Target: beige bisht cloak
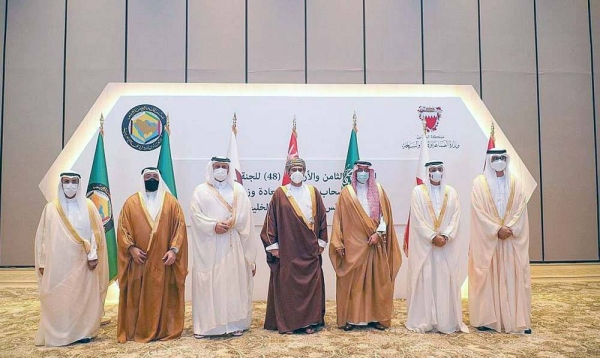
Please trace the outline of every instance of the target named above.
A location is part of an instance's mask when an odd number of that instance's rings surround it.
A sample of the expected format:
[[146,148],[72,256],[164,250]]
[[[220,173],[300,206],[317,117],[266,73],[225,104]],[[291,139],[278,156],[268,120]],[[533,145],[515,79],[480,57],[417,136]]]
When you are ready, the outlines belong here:
[[[36,269],[41,305],[41,315],[40,326],[35,339],[35,345],[58,346],[67,345],[84,338],[91,338],[97,335],[104,312],[104,302],[108,285],[108,265],[104,231],[102,220],[93,203],[85,198],[87,206],[92,235],[89,239],[81,237],[69,221],[58,199],[47,204],[43,212],[36,235]],[[93,245],[96,245],[98,263],[94,271],[88,268],[88,253]],[[39,267],[44,267],[44,275],[40,275]]]
[[[364,210],[352,186],[348,185],[343,188],[337,203],[333,221],[332,236],[330,242],[329,255],[337,275],[336,288],[337,314],[337,325],[341,327],[348,323],[378,322],[387,327],[391,326],[391,321],[393,310],[393,296],[395,280],[401,264],[401,254],[395,231],[389,199],[381,186],[378,184],[381,212],[387,225],[387,239],[376,245],[368,245],[367,240],[376,230],[380,221],[372,219]],[[340,257],[336,250],[345,246],[345,257]]]
[[[469,296],[470,322],[472,326],[490,328],[499,332],[520,333],[530,328],[531,295],[529,255],[529,233],[526,196],[520,182],[511,175],[505,216],[500,218],[485,176],[481,175],[474,180],[471,201],[471,231],[469,265]],[[514,235],[501,241],[496,234],[503,225],[512,229]]]
[[[156,221],[152,219],[141,197],[142,193],[138,192],[127,199],[120,214],[118,233],[118,276],[120,291],[117,333],[119,342],[123,343],[128,340],[147,342],[154,340],[165,340],[177,338],[181,335],[184,325],[184,286],[188,268],[187,235],[184,214],[177,200],[169,193],[165,191],[162,207],[156,217]],[[127,249],[133,245],[148,253],[145,264],[136,264]],[[171,247],[178,248],[177,258],[174,264],[166,267],[162,258]]]
[[[423,184],[415,187],[411,195],[410,226],[411,249],[408,259],[408,277],[407,318],[406,327],[410,330],[420,332],[436,331],[444,333],[451,333],[456,331],[469,332],[462,320],[462,308],[460,291],[462,283],[459,276],[459,268],[463,257],[466,261],[466,252],[461,256],[460,248],[467,249],[462,243],[466,238],[458,236],[460,209],[457,193],[452,187],[445,185],[441,188],[443,199],[439,214],[436,213],[428,190],[429,186]],[[435,234],[447,236],[448,240],[444,247],[437,247],[432,244],[431,239]]]

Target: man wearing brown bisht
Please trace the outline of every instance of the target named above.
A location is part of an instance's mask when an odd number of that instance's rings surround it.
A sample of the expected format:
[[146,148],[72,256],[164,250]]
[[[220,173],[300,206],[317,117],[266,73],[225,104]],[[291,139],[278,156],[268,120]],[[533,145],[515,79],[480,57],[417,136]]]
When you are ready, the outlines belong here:
[[381,185],[376,182],[375,175],[370,162],[356,161],[352,175],[351,183],[342,189],[335,210],[329,254],[337,277],[336,289],[337,313],[337,325],[348,332],[356,326],[370,326],[378,330],[384,330],[390,327],[393,310],[393,296],[395,279],[401,264],[401,255],[394,228],[390,202]]
[[118,236],[118,277],[120,292],[117,333],[119,342],[123,343],[129,340],[145,343],[155,340],[166,340],[178,338],[182,334],[184,323],[184,285],[188,267],[187,238],[184,214],[176,198],[172,195],[160,176],[158,169],[150,167],[143,170],[140,191],[127,199],[120,213]]
[[261,237],[267,253],[267,262],[271,271],[264,329],[277,330],[281,333],[314,333],[324,324],[325,302],[324,282],[321,254],[327,242],[326,210],[319,192],[314,186],[304,184],[306,165],[303,159],[296,158],[286,161],[286,172],[290,175],[291,183],[280,187],[273,194],[261,233]]

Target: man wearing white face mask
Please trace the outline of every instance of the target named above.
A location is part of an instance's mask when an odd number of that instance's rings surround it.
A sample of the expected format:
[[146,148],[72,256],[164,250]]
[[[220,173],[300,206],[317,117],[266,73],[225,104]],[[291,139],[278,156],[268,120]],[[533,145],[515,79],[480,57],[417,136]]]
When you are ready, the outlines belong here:
[[230,173],[229,168],[230,159],[222,157],[212,157],[206,168],[206,182],[198,186],[194,191],[191,202],[191,210],[193,239],[191,245],[193,256],[192,281],[193,289],[192,313],[194,337],[201,338],[208,336],[230,334],[241,336],[245,330],[249,329],[251,323],[253,282],[256,251],[253,239],[254,229],[252,218],[251,203],[243,186],[234,181],[234,173]]
[[485,172],[474,180],[471,199],[471,231],[469,265],[469,303],[471,324],[481,330],[494,330],[498,332],[531,334],[531,296],[529,254],[529,233],[526,196],[520,181],[510,173],[510,158],[505,149],[488,149]]
[[57,198],[46,205],[39,224],[35,239],[36,259],[36,269],[40,294],[41,308],[40,326],[35,339],[35,345],[62,346],[76,342],[85,343],[97,335],[104,312],[104,302],[108,285],[108,265],[105,242],[105,236],[101,218],[94,204],[86,198],[80,181],[81,175],[73,172],[61,173]]
[[395,279],[401,264],[401,253],[394,228],[391,207],[388,197],[380,184],[376,182],[375,175],[370,162],[356,161],[350,183],[343,188],[337,203],[333,221],[332,234],[329,255],[337,275],[336,288],[337,316],[337,326],[347,331],[353,330],[355,326],[370,326],[378,330],[384,330],[390,327],[393,313],[393,296]]
[[185,280],[188,272],[187,253],[187,233],[183,210],[162,179],[159,170],[153,166],[142,169],[139,191],[126,200],[120,213],[118,229],[118,277],[120,292],[117,331],[117,339],[121,344],[131,340],[142,343],[158,340],[166,340],[178,338],[183,331],[185,303],[184,298]]
[[430,332],[452,333],[457,331],[468,332],[468,328],[462,321],[461,287],[462,283],[458,276],[460,261],[457,259],[461,256],[459,250],[464,246],[460,243],[467,238],[457,237],[460,212],[458,197],[455,189],[444,183],[444,166],[442,161],[433,161],[425,164],[429,177],[429,181],[414,188],[411,195],[410,220],[411,253],[408,259],[408,273],[407,320],[405,325],[409,330],[421,333]]
[[271,271],[264,329],[277,330],[281,333],[314,333],[324,324],[325,302],[324,281],[321,254],[327,242],[326,210],[319,192],[315,187],[304,184],[306,164],[301,158],[287,160],[286,168],[292,183],[278,188],[273,194],[261,233],[261,238],[267,254],[267,261]]

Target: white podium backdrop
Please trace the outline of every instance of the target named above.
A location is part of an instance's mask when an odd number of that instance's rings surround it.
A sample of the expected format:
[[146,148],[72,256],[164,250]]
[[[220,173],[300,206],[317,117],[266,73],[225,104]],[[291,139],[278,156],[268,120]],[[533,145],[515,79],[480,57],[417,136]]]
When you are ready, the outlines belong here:
[[[143,84],[134,85],[135,93],[128,92],[128,83],[113,88],[107,87],[40,184],[40,188],[49,199],[53,197],[59,172],[71,168],[83,174],[82,185],[87,182],[95,149],[99,111],[105,114],[105,147],[115,221],[126,198],[141,188],[140,172],[143,167],[156,165],[160,148],[147,152],[137,151],[126,143],[121,132],[122,119],[130,109],[141,104],[150,104],[169,114],[171,131],[171,147],[179,199],[189,224],[189,203],[194,188],[205,180],[205,169],[210,156],[226,154],[231,128],[233,112],[237,113],[238,147],[245,187],[252,203],[255,228],[254,238],[258,251],[254,295],[255,300],[266,300],[269,272],[259,235],[268,203],[273,191],[280,185],[294,114],[297,119],[299,155],[307,161],[308,183],[315,185],[323,195],[330,226],[341,185],[340,179],[346,157],[354,110],[358,117],[358,142],[361,159],[372,161],[378,180],[387,192],[393,207],[394,221],[400,245],[408,215],[410,193],[414,185],[422,131],[422,124],[417,111],[420,106],[442,108],[442,113],[437,128],[428,135],[430,158],[443,160],[446,164],[446,181],[459,192],[462,214],[459,235],[469,235],[469,211],[471,182],[482,171],[491,117],[471,87],[462,86],[314,85],[237,85],[179,84],[168,90],[165,85]],[[327,299],[335,299],[335,276],[326,249],[323,262]],[[512,158],[517,174],[529,183],[530,195],[536,184],[513,150]],[[405,297],[406,268],[404,263],[396,283],[396,297]],[[497,127],[497,143],[512,149]],[[465,244],[461,276],[466,277],[467,248]],[[186,297],[191,299],[191,287],[188,281]]]

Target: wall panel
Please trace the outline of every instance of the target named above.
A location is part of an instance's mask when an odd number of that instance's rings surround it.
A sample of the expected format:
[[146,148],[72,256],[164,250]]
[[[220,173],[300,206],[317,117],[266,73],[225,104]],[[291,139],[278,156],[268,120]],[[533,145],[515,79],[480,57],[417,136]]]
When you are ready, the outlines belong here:
[[8,23],[6,45],[5,98],[3,135],[1,225],[1,265],[34,265],[34,239],[37,226],[45,201],[37,185],[61,150],[63,85],[63,68],[65,0],[36,0],[26,1],[10,0],[8,4]]
[[587,260],[598,259],[597,222],[596,174],[594,157],[593,118],[591,88],[591,73],[588,7],[587,0],[568,1],[545,0],[537,2],[541,129],[541,152],[543,187],[545,259],[549,261],[558,260]]

